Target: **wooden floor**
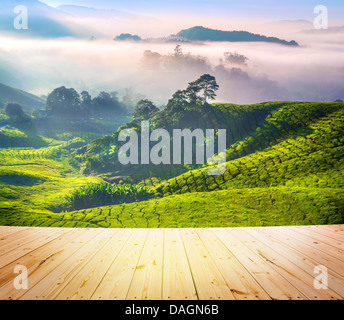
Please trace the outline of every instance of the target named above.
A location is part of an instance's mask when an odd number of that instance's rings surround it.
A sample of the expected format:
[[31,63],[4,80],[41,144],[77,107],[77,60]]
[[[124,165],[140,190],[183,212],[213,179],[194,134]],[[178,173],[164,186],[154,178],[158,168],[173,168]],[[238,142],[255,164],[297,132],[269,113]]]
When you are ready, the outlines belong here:
[[[284,227],[204,229],[76,229],[52,228],[0,227],[0,299],[122,299],[136,300],[150,299],[159,300],[214,299],[241,300],[294,299],[344,299],[344,224],[333,226],[306,226]],[[316,277],[315,268],[320,265],[326,267],[328,278],[328,289],[315,289],[314,282]],[[23,273],[14,273],[16,265],[27,267],[28,281],[28,289],[16,289],[14,284]]]

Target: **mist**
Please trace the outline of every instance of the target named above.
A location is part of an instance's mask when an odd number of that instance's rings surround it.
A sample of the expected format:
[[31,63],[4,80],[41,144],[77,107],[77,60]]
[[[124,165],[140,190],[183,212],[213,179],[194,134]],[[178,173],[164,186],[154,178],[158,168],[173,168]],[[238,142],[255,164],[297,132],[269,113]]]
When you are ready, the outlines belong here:
[[[74,87],[77,91],[88,90],[92,95],[96,95],[101,91],[117,91],[121,96],[126,88],[131,88],[136,93],[142,94],[159,105],[164,105],[176,90],[186,88],[188,83],[205,73],[209,73],[215,76],[220,87],[217,98],[218,102],[229,102],[241,104],[275,100],[330,101],[344,98],[344,88],[342,81],[344,74],[344,63],[343,59],[344,45],[343,34],[311,34],[295,32],[293,39],[299,42],[300,47],[294,47],[265,43],[181,43],[181,49],[185,59],[177,66],[169,62],[174,53],[176,43],[132,42],[121,42],[110,39],[100,38],[94,41],[71,39],[31,39],[3,38],[0,44],[0,82],[39,95],[46,95],[58,86]],[[224,52],[236,52],[248,58],[246,64],[238,65],[224,62]],[[156,65],[147,66],[143,53],[148,50],[161,56],[160,62]]]

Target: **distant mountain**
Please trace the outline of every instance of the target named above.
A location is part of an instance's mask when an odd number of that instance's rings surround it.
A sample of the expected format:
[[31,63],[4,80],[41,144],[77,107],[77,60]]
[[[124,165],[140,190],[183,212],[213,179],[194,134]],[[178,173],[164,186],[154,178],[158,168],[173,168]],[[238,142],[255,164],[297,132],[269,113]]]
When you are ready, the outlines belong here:
[[41,98],[29,93],[22,90],[10,87],[6,85],[0,83],[0,107],[4,107],[2,106],[7,102],[16,102],[22,105],[23,109],[28,112],[29,112],[36,108],[41,108],[45,106],[45,101]]
[[289,41],[284,40],[274,37],[267,37],[263,35],[255,34],[245,31],[224,31],[207,28],[201,26],[197,26],[184,30],[180,31],[176,36],[192,41],[204,41],[243,42],[264,42],[275,43],[285,45],[298,46],[298,43],[293,40]]
[[[31,37],[48,38],[75,37],[79,34],[73,30],[78,28],[71,23],[66,23],[66,18],[70,17],[70,16],[37,0],[28,0],[21,2],[10,0],[0,0],[0,31],[2,35]],[[28,16],[28,29],[18,30],[14,28],[14,20],[18,14],[13,13],[16,5],[23,5],[27,8]]]

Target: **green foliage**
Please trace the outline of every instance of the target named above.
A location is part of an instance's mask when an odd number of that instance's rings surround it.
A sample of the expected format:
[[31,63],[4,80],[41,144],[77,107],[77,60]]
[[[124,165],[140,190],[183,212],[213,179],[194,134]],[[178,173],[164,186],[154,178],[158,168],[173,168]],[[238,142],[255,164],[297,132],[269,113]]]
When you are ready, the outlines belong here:
[[17,186],[32,186],[36,184],[41,183],[45,180],[43,179],[25,172],[22,172],[5,168],[6,169],[1,168],[3,169],[0,169],[0,183],[3,183],[8,185]]
[[120,185],[105,183],[101,183],[99,184],[88,184],[79,188],[75,190],[67,197],[69,206],[69,210],[76,210],[107,205],[124,203],[128,203],[138,201],[142,201],[147,199],[153,195],[149,188],[143,186],[135,185]]
[[21,130],[17,128],[8,125],[0,130],[0,148],[9,147],[41,147],[48,146],[49,143],[47,141],[44,137],[37,135],[31,131],[27,130]]
[[[0,144],[7,140],[9,148],[0,148],[0,225],[13,225],[71,227],[214,227],[344,223],[344,111],[343,103],[272,102],[250,105],[239,105],[218,103],[190,105],[184,92],[178,91],[171,99],[164,110],[159,111],[150,119],[151,129],[163,128],[171,132],[176,128],[227,129],[227,169],[223,175],[211,176],[207,174],[208,165],[133,165],[123,166],[118,163],[118,132],[124,128],[132,128],[140,133],[140,119],[135,119],[120,128],[111,136],[85,130],[54,130],[49,139],[29,131],[8,126],[0,129]],[[66,196],[70,206],[66,208]],[[19,145],[29,148],[15,148]]]
[[[65,203],[65,197],[76,188],[80,187],[88,183],[99,183],[103,181],[95,177],[85,177],[79,174],[75,170],[69,163],[68,152],[64,149],[64,145],[36,149],[30,148],[16,148],[0,149],[0,219],[6,224],[15,221],[20,224],[26,217],[35,216],[36,213],[43,214],[49,214],[53,211],[61,211]],[[39,225],[42,221],[36,220],[32,225]]]
[[105,92],[100,92],[98,96],[93,99],[87,91],[82,91],[81,95],[73,88],[66,88],[63,86],[53,90],[47,97],[47,109],[50,114],[63,118],[85,119],[94,116],[98,117],[117,114],[118,115],[123,114],[124,111],[121,104],[118,99],[116,92],[109,93]]
[[16,103],[6,103],[4,109],[5,112],[7,116],[11,119],[19,119],[23,117],[24,116],[24,112],[20,104]]
[[183,194],[145,201],[92,208],[69,212],[53,213],[38,211],[31,211],[30,214],[23,213],[19,215],[2,215],[1,224],[34,226],[106,228],[162,228],[217,227],[270,226],[295,225],[336,224],[344,222],[344,196],[343,189],[313,188],[302,188],[271,187],[273,188],[255,188]]
[[20,104],[13,102],[9,102],[5,104],[4,109],[5,114],[7,115],[12,123],[18,124],[29,123],[31,119],[30,120],[30,116],[26,114],[23,110],[22,106]]
[[190,82],[188,87],[186,90],[186,96],[188,96],[191,103],[195,103],[197,102],[198,94],[200,94],[201,92],[202,98],[201,102],[206,103],[208,98],[214,100],[216,96],[216,92],[219,88],[215,78],[209,74],[205,74],[196,80],[197,81]]
[[134,114],[133,112],[133,117],[136,118],[145,120],[149,119],[155,115],[159,110],[151,101],[147,99],[142,99],[144,100],[141,100],[136,104]]
[[[344,182],[343,176],[344,166],[344,122],[344,108],[318,120],[308,126],[306,130],[296,126],[295,122],[299,122],[300,118],[292,124],[297,128],[293,135],[285,135],[289,138],[282,139],[275,130],[276,141],[259,152],[249,152],[249,144],[235,144],[235,151],[240,155],[236,158],[233,154],[233,160],[227,162],[227,169],[223,175],[217,176],[209,176],[206,168],[193,170],[163,183],[156,188],[158,194],[164,195],[177,194],[189,192],[199,192],[237,188],[250,188],[276,186],[298,186],[344,188]],[[261,145],[264,145],[264,140],[273,135],[260,128],[256,132],[256,141],[261,138]],[[285,132],[289,132],[287,124],[287,117],[284,121]],[[311,116],[305,109],[304,115]],[[333,179],[325,179],[326,175]]]

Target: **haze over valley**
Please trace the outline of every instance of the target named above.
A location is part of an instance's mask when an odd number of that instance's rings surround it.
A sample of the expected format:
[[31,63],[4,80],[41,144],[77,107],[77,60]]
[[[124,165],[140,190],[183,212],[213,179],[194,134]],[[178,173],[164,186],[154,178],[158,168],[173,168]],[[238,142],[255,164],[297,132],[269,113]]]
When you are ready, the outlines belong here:
[[[236,103],[252,103],[273,100],[331,101],[344,98],[344,89],[341,80],[344,74],[344,63],[342,57],[344,50],[344,31],[339,25],[341,21],[332,21],[328,30],[314,30],[311,11],[305,19],[285,20],[275,20],[271,17],[245,19],[220,17],[215,20],[201,12],[197,12],[188,19],[182,14],[178,19],[173,10],[165,19],[164,14],[157,15],[153,9],[150,16],[144,9],[142,14],[121,9],[101,7],[97,8],[79,5],[64,5],[57,1],[53,4],[58,7],[52,7],[35,0],[28,1],[29,30],[15,30],[10,17],[16,17],[10,10],[13,6],[13,1],[6,0],[1,3],[3,15],[8,14],[0,25],[3,35],[0,44],[0,82],[39,95],[46,95],[55,88],[62,85],[73,87],[80,91],[87,90],[95,94],[101,91],[118,91],[120,95],[124,93],[126,88],[132,88],[135,92],[146,95],[158,104],[166,103],[171,94],[202,74],[211,73],[215,76],[222,88],[217,97],[218,101],[224,101]],[[268,37],[273,37],[287,41],[296,41],[299,46],[291,46],[267,42],[244,42],[195,41],[181,42],[169,41],[169,36],[196,26],[226,31],[243,30]],[[225,52],[237,53],[248,58],[243,65],[225,60]],[[112,41],[116,37],[123,33],[138,36],[146,41]],[[183,55],[177,65],[167,57],[172,56],[178,42]],[[153,53],[148,57],[147,52]]]

